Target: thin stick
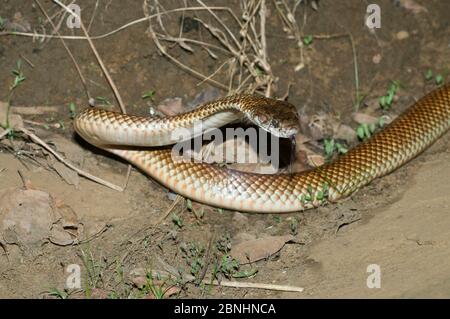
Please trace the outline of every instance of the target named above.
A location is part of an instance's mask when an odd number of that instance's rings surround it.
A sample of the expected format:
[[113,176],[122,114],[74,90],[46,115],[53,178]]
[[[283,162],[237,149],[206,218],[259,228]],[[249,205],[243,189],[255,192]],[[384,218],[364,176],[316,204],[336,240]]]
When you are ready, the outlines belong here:
[[16,113],[24,115],[38,115],[46,113],[59,112],[57,111],[61,108],[58,106],[32,106],[28,107],[24,106],[16,106],[15,104],[14,109],[14,113]]
[[[71,59],[78,73],[81,80],[87,96],[90,101],[91,97],[87,84],[87,83],[75,58],[66,44],[64,40],[60,37],[61,42]],[[54,29],[54,32],[59,36],[61,35],[60,34],[57,28],[47,13],[38,0],[35,0],[35,2],[39,7],[42,12],[45,16]]]
[[90,32],[92,24],[94,20],[95,14],[96,14],[99,2],[98,0],[97,0],[92,14],[89,25],[88,26],[88,32]]
[[[107,80],[119,104],[120,110],[121,108],[122,113],[126,114],[126,109],[125,105],[117,88],[113,80],[105,66],[93,42],[90,38],[82,20],[77,14],[68,8],[58,0],[52,0],[56,3],[62,7],[72,15],[77,18],[91,48]],[[120,188],[123,191],[126,187],[128,183],[131,172],[131,164],[128,164],[126,178],[124,183],[124,187]]]
[[[212,281],[205,279],[200,282],[205,285],[210,285],[227,287],[238,288],[242,288],[259,289],[280,291],[293,292],[303,292],[304,288],[300,287],[285,285],[281,285],[260,283],[256,283],[237,281],[221,280],[220,282],[216,280]],[[183,278],[185,278],[190,283],[196,284],[194,276],[189,274],[183,274]],[[159,271],[152,271],[152,276],[155,278],[160,278],[163,274]],[[169,273],[164,272],[166,276],[171,279],[175,279],[178,277]]]
[[[154,42],[158,49],[161,53],[162,54],[167,57],[176,64],[180,67],[189,72],[200,78],[204,81],[206,81],[218,87],[226,90],[227,88],[225,85],[219,82],[209,78],[199,72],[192,69],[185,65],[177,59],[170,55],[161,43],[160,43],[158,38],[155,33],[151,24],[150,22],[149,24],[149,32]],[[149,16],[147,12],[144,12],[145,15]]]
[[98,183],[108,187],[115,190],[122,192],[123,188],[88,173],[84,171],[72,164],[66,160],[59,154],[55,151],[46,143],[33,133],[25,128],[20,128],[19,131],[21,131],[25,134],[34,142],[42,146],[46,150],[52,154],[57,159],[68,167],[77,172],[78,174]]
[[[175,12],[188,11],[207,10],[203,7],[191,7],[189,8],[179,8],[148,16],[127,23],[116,29],[104,34],[90,37],[92,40],[96,40],[108,37],[129,27],[146,21],[159,16]],[[22,32],[9,31],[0,32],[0,35],[16,35],[30,37],[54,38],[58,38],[59,36],[43,34],[36,33]],[[228,11],[232,15],[234,19],[238,21],[237,17],[236,17],[229,7],[208,7],[212,10],[223,11]],[[78,40],[85,40],[88,38],[84,36],[71,36],[65,35],[61,37],[65,39]]]
[[330,39],[334,38],[347,37],[349,38],[352,50],[353,62],[354,66],[355,88],[355,99],[356,99],[354,107],[355,111],[358,111],[360,103],[359,78],[359,73],[357,60],[356,47],[352,36],[351,33],[342,33],[342,34],[320,35],[313,35],[313,38],[321,40],[322,39]]
[[86,29],[82,21],[81,17],[67,7],[58,0],[52,0],[56,3],[76,18],[77,18],[89,44],[108,82],[110,86],[113,91],[115,96],[122,111],[122,112],[126,114],[126,109],[120,94],[103,62],[93,42],[90,38]]
[[35,67],[33,63],[25,56],[23,54],[19,54],[19,56],[29,64],[31,68],[34,68]]

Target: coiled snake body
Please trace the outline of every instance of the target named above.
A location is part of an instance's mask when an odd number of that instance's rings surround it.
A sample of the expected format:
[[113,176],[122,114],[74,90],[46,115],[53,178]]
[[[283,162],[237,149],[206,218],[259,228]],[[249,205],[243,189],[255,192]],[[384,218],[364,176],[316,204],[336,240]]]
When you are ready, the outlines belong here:
[[206,163],[178,162],[172,159],[171,150],[158,148],[148,149],[124,147],[129,146],[137,147],[170,144],[172,141],[169,133],[178,127],[191,128],[196,121],[203,120],[204,128],[217,127],[234,120],[242,113],[252,121],[278,136],[289,136],[295,133],[297,120],[294,114],[295,109],[291,105],[284,102],[253,96],[234,96],[206,104],[196,110],[180,115],[164,119],[130,116],[97,109],[86,109],[75,118],[74,125],[76,132],[89,142],[125,159],[167,187],[184,196],[209,205],[241,211],[266,212],[270,213],[298,211],[319,206],[327,202],[333,202],[354,192],[375,179],[391,172],[419,154],[446,132],[450,126],[450,84],[435,90],[423,97],[385,128],[334,161],[317,168],[299,173],[273,175],[246,173],[215,166]]

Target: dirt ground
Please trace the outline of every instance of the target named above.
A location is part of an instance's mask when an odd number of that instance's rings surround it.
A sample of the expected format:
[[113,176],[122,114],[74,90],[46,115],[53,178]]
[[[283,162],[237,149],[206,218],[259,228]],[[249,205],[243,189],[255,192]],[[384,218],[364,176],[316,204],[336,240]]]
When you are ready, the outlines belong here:
[[[13,193],[22,209],[16,210],[28,218],[27,211],[37,212],[45,208],[63,215],[59,220],[15,220],[26,231],[13,238],[0,227],[0,298],[156,298],[162,288],[165,298],[210,298],[427,297],[450,297],[450,185],[446,182],[450,175],[450,135],[446,134],[422,155],[384,178],[375,181],[346,200],[312,210],[290,214],[243,214],[195,204],[180,202],[169,216],[160,221],[173,203],[174,194],[133,168],[125,191],[119,192],[88,180],[57,164],[57,160],[21,134],[0,141],[0,206],[0,218],[4,218],[6,204],[14,206]],[[342,1],[320,0],[317,5],[301,3],[294,14],[303,40],[303,68],[295,71],[302,59],[296,40],[288,37],[273,1],[267,1],[267,55],[275,80],[270,94],[274,97],[288,96],[289,102],[297,106],[300,114],[310,116],[324,114],[355,129],[359,126],[353,119],[355,100],[355,56],[358,68],[357,82],[361,99],[360,112],[366,112],[386,91],[392,81],[398,81],[400,88],[391,107],[385,113],[378,107],[374,114],[395,116],[423,95],[449,79],[450,61],[450,2],[443,0],[423,1],[374,1],[381,7],[381,28],[371,31],[364,25],[367,3],[363,1]],[[70,103],[75,104],[75,114],[88,106],[87,94],[73,63],[60,41],[8,34],[11,25],[24,33],[53,33],[36,1],[0,1],[0,17],[5,21],[0,29],[0,100],[7,103],[16,74],[10,71],[20,69],[26,79],[15,88],[10,102],[12,110],[17,109],[26,127],[83,170],[118,185],[123,185],[127,171],[127,164],[93,147],[74,136]],[[159,53],[148,32],[148,24],[145,20],[94,42],[130,113],[148,115],[150,107],[158,105],[167,98],[181,97],[186,105],[201,92],[210,92],[212,85],[193,76]],[[82,17],[92,36],[104,34],[144,16],[143,1],[86,1],[75,2],[82,8]],[[65,40],[85,76],[89,93],[101,104],[118,104],[86,40]],[[267,258],[231,269],[222,269],[221,256],[240,243],[277,236],[290,239]],[[224,57],[213,58],[205,49],[191,52],[165,42],[172,56],[205,74],[213,73]],[[218,278],[234,277],[233,281],[302,287],[304,292],[289,292],[267,289],[220,287],[197,283],[202,279],[207,282],[215,273]],[[212,25],[215,20],[206,12],[189,11],[191,26],[182,28],[188,36],[221,45],[191,18],[200,17]],[[194,282],[181,278],[171,280],[149,279],[148,272],[171,270],[194,275]],[[67,289],[68,265],[81,266],[81,289]],[[42,5],[57,24],[61,16],[59,6],[49,1],[42,1]],[[208,6],[229,6],[239,17],[240,1],[205,1]],[[373,264],[380,269],[380,288],[368,288]],[[181,19],[177,12],[167,19],[168,32],[177,33]],[[82,35],[82,31],[67,28],[63,19],[59,33],[66,35]],[[181,1],[164,1],[165,10],[184,7]],[[30,204],[21,198],[39,199],[39,204]],[[141,97],[150,90],[155,92],[152,99]],[[35,240],[38,227],[45,240]],[[224,14],[223,22],[231,24],[232,19]],[[199,2],[187,1],[189,6],[199,6]],[[307,35],[312,35],[312,43],[307,43]],[[42,111],[47,106],[53,107],[50,112]]]

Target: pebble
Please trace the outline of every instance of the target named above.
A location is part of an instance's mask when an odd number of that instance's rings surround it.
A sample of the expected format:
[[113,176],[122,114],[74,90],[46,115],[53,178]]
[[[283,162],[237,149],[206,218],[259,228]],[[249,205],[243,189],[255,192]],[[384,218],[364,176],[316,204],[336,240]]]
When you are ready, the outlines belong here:
[[409,33],[407,31],[403,30],[401,31],[400,31],[396,34],[396,38],[399,40],[403,40],[408,38],[409,37]]

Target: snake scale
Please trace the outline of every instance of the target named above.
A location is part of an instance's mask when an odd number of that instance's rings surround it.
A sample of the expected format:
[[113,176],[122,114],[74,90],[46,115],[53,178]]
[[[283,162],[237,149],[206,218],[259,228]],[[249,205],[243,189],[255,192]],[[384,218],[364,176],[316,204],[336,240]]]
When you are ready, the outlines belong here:
[[270,213],[292,212],[317,207],[328,202],[334,202],[353,193],[373,180],[389,173],[415,157],[448,131],[450,124],[450,85],[446,85],[432,91],[419,100],[383,129],[335,160],[320,167],[299,173],[281,174],[257,174],[238,171],[203,163],[173,161],[170,149],[157,147],[141,148],[145,146],[170,144],[172,141],[169,133],[178,127],[191,128],[195,121],[203,120],[205,128],[217,127],[237,119],[242,114],[265,129],[276,135],[286,137],[295,133],[297,120],[294,107],[288,103],[266,98],[248,95],[232,96],[206,104],[190,112],[167,118],[137,117],[88,107],[74,119],[74,128],[79,135],[92,144],[108,151],[128,161],[165,186],[181,195],[209,205],[233,210]]

